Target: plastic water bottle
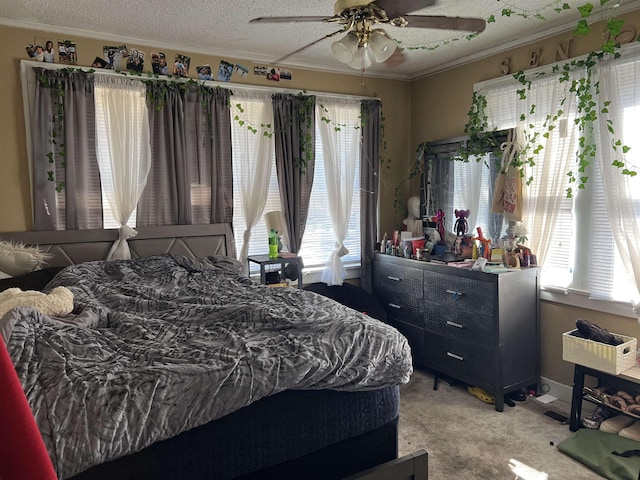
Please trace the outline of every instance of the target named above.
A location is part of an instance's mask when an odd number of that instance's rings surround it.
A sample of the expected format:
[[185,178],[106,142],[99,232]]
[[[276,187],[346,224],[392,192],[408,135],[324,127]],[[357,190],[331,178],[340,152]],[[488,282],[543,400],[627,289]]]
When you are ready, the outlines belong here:
[[278,258],[278,237],[277,233],[275,229],[271,229],[269,233],[269,238],[268,236],[269,244],[269,257],[270,259],[274,259]]

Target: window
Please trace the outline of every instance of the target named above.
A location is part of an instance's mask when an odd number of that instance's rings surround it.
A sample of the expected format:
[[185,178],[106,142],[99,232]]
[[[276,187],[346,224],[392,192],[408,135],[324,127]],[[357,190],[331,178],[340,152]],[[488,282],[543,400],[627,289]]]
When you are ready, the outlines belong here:
[[[610,302],[629,302],[637,297],[636,279],[628,273],[622,258],[632,264],[636,255],[634,249],[637,243],[640,214],[640,178],[624,176],[611,165],[614,156],[606,123],[609,118],[614,121],[616,137],[631,148],[624,161],[633,168],[640,163],[640,144],[636,132],[640,116],[640,55],[635,48],[619,59],[609,61],[599,69],[600,101],[611,101],[609,117],[601,113],[588,140],[594,142],[598,152],[587,171],[579,175],[589,176],[585,189],[572,188],[575,198],[567,198],[567,171],[576,169],[577,154],[579,150],[578,133],[574,122],[576,98],[568,91],[571,82],[560,82],[551,74],[534,79],[524,102],[515,91],[522,85],[501,80],[477,85],[477,91],[487,98],[487,113],[492,127],[503,128],[516,126],[522,112],[536,111],[535,115],[527,116],[527,125],[521,126],[529,132],[541,131],[546,116],[557,111],[558,100],[566,96],[566,103],[562,104],[564,115],[544,141],[542,150],[536,158],[536,164],[530,171],[534,181],[525,191],[525,221],[533,254],[542,254],[541,283],[547,289],[575,293],[590,300],[604,300]],[[625,210],[620,205],[631,206]]]
[[[326,98],[318,99],[318,108],[328,108],[327,116],[336,127],[340,129],[338,136],[339,148],[342,153],[340,169],[344,176],[347,161],[355,159],[355,185],[353,191],[352,203],[347,234],[343,245],[350,251],[342,259],[345,265],[360,263],[361,255],[360,230],[360,152],[361,132],[359,128],[360,122],[360,100],[333,100]],[[315,153],[316,163],[308,218],[300,252],[306,268],[322,267],[326,264],[334,247],[334,236],[331,217],[327,203],[327,196],[326,167],[321,135],[316,121],[315,146]],[[347,155],[357,155],[357,159],[347,158]]]
[[[325,265],[334,246],[334,238],[332,223],[327,205],[327,190],[322,140],[316,123],[315,146],[315,161],[314,179],[307,222],[300,251],[306,270],[320,268]],[[360,100],[338,101],[323,98],[319,103],[330,109],[330,118],[340,129],[341,151],[358,152],[355,175],[356,183],[354,190],[348,232],[344,243],[349,252],[343,259],[345,265],[360,263],[360,198],[359,191],[360,173],[359,149],[361,136],[360,123]],[[260,125],[262,110],[265,102],[271,102],[270,96],[262,98],[242,98],[242,118],[245,124],[241,125],[236,121],[232,123],[232,131],[234,146],[234,215],[233,222],[237,252],[240,252],[243,241],[243,233],[246,228],[240,196],[240,183],[243,173],[236,158],[237,148],[242,145],[242,150],[253,151],[260,135],[247,134],[246,124],[256,125]],[[268,248],[268,239],[264,215],[269,212],[281,210],[281,204],[275,162],[272,158],[271,165],[271,174],[266,202],[263,213],[252,230],[251,239],[248,249],[248,255],[264,254]],[[252,263],[250,268],[257,270],[257,265]],[[239,103],[235,97],[233,103]]]

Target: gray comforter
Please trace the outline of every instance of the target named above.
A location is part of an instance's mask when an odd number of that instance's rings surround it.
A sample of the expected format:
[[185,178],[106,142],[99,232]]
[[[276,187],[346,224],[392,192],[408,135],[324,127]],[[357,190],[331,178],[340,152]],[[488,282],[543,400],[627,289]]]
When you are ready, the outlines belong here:
[[64,479],[92,466],[135,451],[225,415],[261,398],[288,389],[329,389],[349,391],[374,389],[408,382],[412,369],[410,352],[406,339],[391,327],[312,292],[288,288],[271,288],[259,285],[241,275],[238,261],[218,256],[195,260],[162,254],[138,260],[110,262],[92,262],[70,267],[61,272],[47,288],[66,285],[74,294],[75,313],[64,318],[47,317],[27,306],[9,311],[0,322],[12,358],[59,477]]

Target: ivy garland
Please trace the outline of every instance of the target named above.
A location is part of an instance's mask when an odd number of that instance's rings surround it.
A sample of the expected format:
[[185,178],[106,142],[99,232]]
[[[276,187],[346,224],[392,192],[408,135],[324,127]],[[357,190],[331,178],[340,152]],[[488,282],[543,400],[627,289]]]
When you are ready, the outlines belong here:
[[[302,101],[298,109],[299,117],[305,128],[305,133],[300,146],[300,157],[294,158],[301,172],[305,171],[308,164],[312,159],[314,150],[313,137],[311,130],[313,126],[314,110],[315,101],[314,97],[307,95],[306,91],[301,91],[297,95]],[[251,133],[256,134],[260,131],[264,137],[272,138],[276,131],[271,123],[261,123],[259,127],[244,119],[244,110],[239,102],[232,107],[236,110],[232,118],[242,127],[246,127]],[[287,127],[293,126],[293,118],[288,119]],[[324,114],[321,121],[332,122]],[[319,107],[327,111],[321,104]]]
[[[65,116],[64,103],[65,90],[61,82],[51,82],[47,75],[42,72],[37,75],[37,79],[42,86],[54,90],[53,101],[53,108],[54,112],[51,117],[51,129],[49,132],[49,138],[52,149],[46,154],[47,161],[52,168],[46,172],[48,181],[55,183],[55,190],[60,193],[65,187],[65,181],[56,182],[55,171],[55,165],[58,158],[59,160],[59,166],[64,169],[67,167],[66,152],[64,141],[64,120]],[[77,68],[68,67],[58,70],[67,76],[84,70]],[[94,70],[89,70],[88,73],[93,73]]]
[[[578,101],[576,122],[580,133],[577,171],[568,172],[570,186],[566,190],[567,198],[573,198],[573,185],[578,181],[578,189],[584,189],[588,180],[585,173],[590,161],[597,154],[595,145],[587,141],[587,132],[592,122],[596,120],[598,113],[607,114],[610,101],[604,102],[601,111],[597,112],[594,96],[599,94],[598,84],[592,81],[591,70],[599,61],[611,56],[618,57],[620,45],[614,40],[621,32],[624,20],[609,18],[606,25],[608,35],[597,52],[591,52],[585,59],[572,61],[560,67],[554,67],[552,73],[556,73],[562,67],[561,81],[570,81],[570,70],[580,68],[587,70],[584,78],[572,81],[570,92],[576,95]],[[487,152],[499,153],[504,131],[489,130],[486,112],[487,101],[483,95],[474,91],[464,132],[469,137],[456,157],[446,157],[456,161],[483,161]],[[546,117],[542,131],[528,138],[524,149],[513,158],[511,165],[517,168],[524,178],[526,166],[535,166],[535,156],[543,150],[542,138],[546,139],[556,127],[558,119],[564,114],[562,107],[567,99],[561,99],[556,113]],[[402,186],[408,181],[422,174],[424,167],[424,159],[430,152],[428,142],[423,142],[416,148],[416,156],[408,171],[400,180],[394,189],[394,208],[397,213],[404,210]],[[568,4],[560,0],[555,0],[537,10],[531,11],[516,7],[507,2],[499,12],[499,16],[506,17],[517,16],[545,21],[544,11],[551,9],[557,13],[573,8]],[[581,16],[573,34],[585,36],[591,32],[588,20],[594,12],[593,4],[587,3],[577,8]],[[407,50],[421,49],[432,50],[463,39],[471,40],[479,34],[460,35],[435,44],[404,46]],[[630,149],[616,138],[612,120],[607,120],[607,128],[612,139],[611,144],[615,152],[626,154]],[[521,71],[513,75],[524,87],[516,92],[521,100],[526,99],[526,92],[530,89],[531,81],[525,73]],[[620,168],[623,175],[635,176],[637,172],[627,167],[622,157],[613,161],[613,166]],[[487,24],[496,22],[497,11],[486,20]],[[612,0],[600,0],[600,6],[603,7]],[[614,12],[619,5],[615,2],[609,10]],[[526,181],[529,185],[534,180],[530,176]],[[519,119],[526,122],[526,114]],[[529,114],[535,113],[534,105]],[[390,159],[386,167],[390,168]]]
[[[588,140],[593,122],[597,120],[599,115],[606,115],[611,101],[603,101],[601,110],[597,109],[597,98],[600,94],[599,83],[593,79],[593,70],[599,61],[609,58],[619,58],[620,44],[614,41],[620,33],[625,20],[609,19],[606,25],[608,35],[600,50],[591,52],[585,58],[568,62],[560,66],[556,65],[551,70],[551,74],[560,73],[559,82],[571,82],[569,93],[575,95],[577,102],[577,114],[575,120],[579,134],[578,140],[579,146],[576,169],[568,172],[569,185],[566,191],[567,198],[572,198],[574,194],[573,188],[576,184],[579,190],[585,189],[588,181],[586,170],[597,153],[596,145]],[[543,142],[558,125],[558,121],[564,114],[563,106],[567,102],[565,97],[559,100],[556,112],[545,117],[541,130],[526,138],[524,146],[520,153],[514,157],[511,165],[519,169],[524,178],[526,166],[535,166],[535,158],[544,148]],[[464,157],[474,153],[473,147],[492,136],[493,132],[488,131],[488,120],[485,113],[486,98],[474,91],[465,131],[470,136],[471,152],[462,152]],[[623,175],[636,176],[638,172],[628,168],[623,157],[630,149],[616,137],[613,121],[608,119],[606,123],[613,150],[619,155],[611,164],[619,169]],[[586,35],[591,31],[587,20],[593,12],[593,5],[588,3],[578,8],[582,17],[574,31],[578,35]],[[525,100],[532,83],[529,76],[521,70],[512,76],[523,86],[516,91],[520,100]],[[576,70],[585,71],[584,75],[577,79],[572,79],[570,73]],[[519,121],[527,123],[527,114],[522,114]],[[530,109],[529,114],[534,115],[536,107],[535,103]],[[600,0],[602,6],[611,0]],[[534,179],[530,177],[526,181],[529,185]],[[543,73],[536,73],[538,77],[547,75]]]

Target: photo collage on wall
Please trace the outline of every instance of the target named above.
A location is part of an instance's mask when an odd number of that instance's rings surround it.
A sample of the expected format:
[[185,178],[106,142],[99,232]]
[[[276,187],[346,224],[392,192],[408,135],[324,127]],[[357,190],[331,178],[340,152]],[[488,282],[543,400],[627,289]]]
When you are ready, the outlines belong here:
[[271,66],[255,66],[254,69],[254,76],[262,76],[272,81],[291,80],[292,78],[292,73],[290,70],[280,69],[279,67]]
[[[57,50],[57,62],[68,65],[77,65],[78,61],[77,43],[72,40],[54,40],[41,37],[35,37],[34,42],[25,44],[25,50],[30,59],[44,62],[55,63]],[[91,65],[92,68],[112,69],[118,71],[133,71],[143,73],[145,68],[145,53],[135,48],[129,48],[125,45],[104,45],[101,54],[95,57]],[[233,77],[246,78],[249,73],[249,68],[241,64],[221,60],[216,73],[208,62],[195,68],[198,80],[208,81],[231,82]],[[188,78],[191,58],[183,54],[176,54],[172,66],[168,64],[166,52],[154,51],[149,54],[151,71],[157,75],[173,75]],[[286,70],[273,66],[255,66],[253,75],[264,77],[270,81],[292,80],[292,74],[290,70]]]
[[134,48],[129,49],[126,45],[114,46],[106,44],[103,48],[103,58],[99,57],[95,57],[92,67],[105,68],[119,71],[128,70],[142,72],[144,68],[144,60],[145,54],[139,50]]
[[[25,46],[25,50],[31,59],[37,61],[51,63],[55,63],[55,55],[56,51],[54,41],[51,39],[46,39],[42,37],[36,37],[34,43],[29,43]],[[77,61],[77,53],[75,41],[66,40],[62,41],[58,41],[58,55],[60,63],[73,64],[75,65]],[[63,47],[60,47],[61,43]]]

